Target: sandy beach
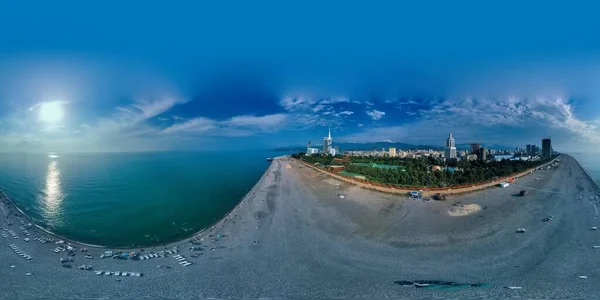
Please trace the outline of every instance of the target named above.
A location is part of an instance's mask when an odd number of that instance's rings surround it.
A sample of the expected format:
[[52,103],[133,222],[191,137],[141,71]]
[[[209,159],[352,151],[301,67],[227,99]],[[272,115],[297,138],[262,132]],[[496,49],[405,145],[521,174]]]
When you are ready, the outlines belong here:
[[[593,247],[600,244],[600,230],[590,230],[594,226],[600,226],[597,207],[600,203],[600,190],[572,157],[563,155],[557,169],[538,171],[518,179],[507,188],[491,188],[467,194],[451,196],[443,202],[410,199],[406,196],[378,193],[337,180],[286,158],[275,159],[257,185],[228,216],[211,228],[200,233],[202,251],[191,251],[187,240],[160,247],[144,248],[144,254],[174,248],[192,265],[182,266],[172,255],[144,260],[100,259],[100,254],[109,249],[87,247],[95,259],[87,259],[78,251],[72,263],[61,264],[59,259],[67,255],[51,251],[57,246],[52,243],[42,244],[32,239],[37,236],[50,237],[35,227],[29,230],[31,240],[26,242],[13,206],[3,203],[0,207],[0,227],[11,230],[18,238],[0,236],[0,299],[62,298],[235,298],[410,298],[523,297],[583,297],[600,294],[600,250]],[[395,283],[395,281],[439,280],[482,285],[449,290],[419,288]],[[144,276],[97,275],[94,271],[78,270],[83,263],[98,271],[139,272]],[[12,243],[33,259],[27,260],[17,255],[11,248]],[[521,189],[529,190],[524,197],[517,196]],[[526,233],[516,233],[516,228],[526,228]],[[552,221],[541,221],[551,215]],[[506,286],[522,287],[513,290]]]

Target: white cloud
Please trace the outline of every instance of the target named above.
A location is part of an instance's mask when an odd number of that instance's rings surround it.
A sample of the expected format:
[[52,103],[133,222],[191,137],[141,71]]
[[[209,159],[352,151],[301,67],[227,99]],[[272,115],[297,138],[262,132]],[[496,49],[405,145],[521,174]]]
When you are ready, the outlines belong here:
[[183,132],[193,132],[195,133],[207,131],[216,127],[215,121],[207,118],[202,117],[198,117],[181,123],[175,124],[162,130],[162,134],[169,134]]
[[270,114],[272,115],[258,116],[240,116],[234,117],[222,123],[225,125],[236,127],[251,127],[258,128],[264,130],[273,130],[280,129],[279,127],[285,123],[288,116],[285,114]]
[[270,114],[272,115],[256,116],[246,115],[233,117],[229,119],[221,121],[211,119],[203,117],[199,117],[175,124],[166,128],[161,131],[162,134],[176,134],[189,133],[200,134],[208,136],[246,136],[259,133],[270,132],[281,130],[288,118],[287,114]]
[[354,112],[350,111],[344,111],[337,113],[334,115],[339,116],[348,116],[354,114]]
[[318,112],[324,110],[326,107],[327,109],[327,106],[320,104],[319,104],[314,107],[312,109],[313,112]]
[[328,98],[323,100],[318,103],[323,104],[329,104],[342,103],[346,103],[350,102],[349,98],[343,97],[334,97],[332,98]]
[[285,110],[290,111],[295,111],[308,109],[309,107],[315,103],[315,101],[304,97],[284,97],[280,102],[280,104]]
[[379,120],[385,116],[386,114],[385,112],[376,110],[372,110],[370,111],[366,111],[366,114],[373,120]]
[[363,127],[365,125],[361,124],[356,125],[359,127]]

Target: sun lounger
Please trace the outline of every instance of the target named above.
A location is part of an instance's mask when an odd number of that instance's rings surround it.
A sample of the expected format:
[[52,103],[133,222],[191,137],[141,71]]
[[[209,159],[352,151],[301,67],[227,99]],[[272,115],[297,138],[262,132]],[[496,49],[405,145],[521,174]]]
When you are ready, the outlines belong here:
[[193,263],[189,262],[185,262],[185,263],[181,265],[185,267],[186,266],[192,265],[191,264]]
[[27,260],[31,260],[32,258],[28,255],[28,256],[24,258]]
[[102,275],[103,273],[103,271],[95,271],[96,275]]
[[109,276],[111,276],[112,275],[110,271],[106,271],[104,274],[104,275]]
[[183,261],[186,259],[184,257],[180,257],[180,258],[175,259],[178,261]]
[[182,256],[180,255],[176,255],[172,256],[174,258],[178,258]]
[[120,272],[115,272],[115,276],[120,276]]
[[180,261],[179,264],[182,265],[188,262],[184,260],[185,261]]
[[127,272],[123,272],[122,271],[121,276],[126,276],[129,274]]

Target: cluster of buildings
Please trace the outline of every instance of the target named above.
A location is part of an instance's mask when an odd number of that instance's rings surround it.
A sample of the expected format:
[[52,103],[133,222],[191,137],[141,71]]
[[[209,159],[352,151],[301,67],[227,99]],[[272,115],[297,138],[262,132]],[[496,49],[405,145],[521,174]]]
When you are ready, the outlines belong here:
[[322,153],[322,154],[335,156],[338,152],[338,148],[333,146],[331,134],[331,130],[329,128],[328,136],[323,138],[323,146],[321,150],[318,148],[310,148],[311,144],[310,140],[307,144],[307,149],[306,154],[309,155]]
[[[536,160],[542,158],[550,158],[553,153],[550,137],[542,139],[542,145],[541,152],[539,147],[533,144],[529,144],[524,148],[517,147],[514,151],[504,150],[495,150],[482,147],[480,143],[471,143],[468,150],[457,150],[455,140],[451,132],[446,140],[444,151],[438,151],[430,149],[426,150],[403,150],[391,147],[387,149],[373,150],[344,151],[344,154],[350,156],[364,156],[381,157],[385,156],[390,157],[411,158],[428,157],[443,158],[447,160],[454,159],[458,159],[487,161],[491,157],[496,160],[507,159],[530,160]],[[331,131],[329,128],[328,136],[324,137],[322,149],[311,147],[311,142],[307,143],[306,155],[319,154],[332,155],[341,154],[338,148],[333,146]]]

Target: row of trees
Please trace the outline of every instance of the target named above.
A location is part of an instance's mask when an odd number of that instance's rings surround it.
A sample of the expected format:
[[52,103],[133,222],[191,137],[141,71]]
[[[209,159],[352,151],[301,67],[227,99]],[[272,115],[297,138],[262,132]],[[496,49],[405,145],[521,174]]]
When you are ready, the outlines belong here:
[[[418,158],[368,157],[353,157],[350,162],[344,164],[347,171],[363,175],[369,180],[382,183],[403,186],[441,187],[470,184],[491,180],[497,177],[503,177],[539,166],[550,160],[531,161],[509,160],[482,162],[484,161],[453,161],[446,164],[462,169],[455,171],[431,171],[431,165],[444,165],[442,160],[430,157]],[[300,155],[294,156],[312,164],[318,163],[322,165],[341,164],[333,161],[334,157],[328,156],[309,156]],[[373,163],[389,165],[399,165],[404,166],[405,170],[398,168],[380,168],[354,164],[357,163]]]

